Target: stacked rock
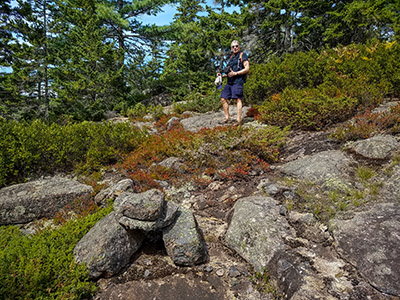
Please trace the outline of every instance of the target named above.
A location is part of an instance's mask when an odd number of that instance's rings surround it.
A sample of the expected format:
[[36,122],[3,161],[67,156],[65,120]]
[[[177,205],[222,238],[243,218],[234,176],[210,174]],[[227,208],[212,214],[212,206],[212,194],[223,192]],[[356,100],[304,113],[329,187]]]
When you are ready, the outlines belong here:
[[179,206],[171,202],[166,202],[164,195],[162,192],[156,189],[153,189],[146,192],[138,194],[127,192],[122,193],[116,200],[114,204],[114,209],[116,213],[116,217],[119,223],[129,229],[134,230],[138,229],[146,232],[157,231],[171,224],[176,218]]
[[[171,202],[166,201],[163,193],[156,188],[143,193],[137,194],[130,192],[122,192],[114,202],[114,211],[94,226],[82,239],[75,248],[74,253],[76,261],[80,263],[85,262],[92,277],[111,276],[119,272],[129,262],[129,258],[138,250],[146,236],[150,237],[156,232],[162,232],[163,240],[168,254],[176,265],[185,266],[191,266],[205,262],[208,257],[207,248],[194,216],[191,211]],[[124,256],[120,257],[120,252],[124,252]]]

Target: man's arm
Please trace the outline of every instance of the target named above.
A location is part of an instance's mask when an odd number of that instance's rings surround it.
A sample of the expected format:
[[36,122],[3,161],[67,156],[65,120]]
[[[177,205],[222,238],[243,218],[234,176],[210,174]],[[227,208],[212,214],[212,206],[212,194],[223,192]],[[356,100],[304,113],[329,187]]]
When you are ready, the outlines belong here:
[[249,63],[249,61],[248,60],[244,61],[243,62],[244,69],[241,70],[237,72],[232,72],[235,73],[233,76],[238,75],[244,75],[248,73],[249,73],[250,68]]

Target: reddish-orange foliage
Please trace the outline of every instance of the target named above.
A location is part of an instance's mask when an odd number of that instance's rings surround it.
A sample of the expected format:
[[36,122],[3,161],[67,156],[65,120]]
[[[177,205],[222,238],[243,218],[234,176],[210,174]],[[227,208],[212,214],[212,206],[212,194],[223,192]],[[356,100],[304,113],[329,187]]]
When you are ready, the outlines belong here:
[[[155,135],[142,144],[139,148],[129,154],[122,163],[118,167],[123,169],[135,182],[137,191],[144,191],[150,188],[160,188],[155,180],[163,180],[174,184],[178,184],[191,181],[202,187],[207,186],[211,180],[204,176],[218,176],[222,179],[227,180],[231,180],[242,179],[246,177],[251,169],[267,171],[269,166],[259,155],[255,148],[244,146],[236,146],[235,150],[226,147],[226,143],[240,139],[243,131],[233,127],[219,127],[212,129],[203,129],[195,133],[183,130],[183,128],[176,128],[165,132],[159,135]],[[187,160],[182,170],[172,170],[156,164],[171,156],[176,156]],[[278,149],[264,149],[273,153]],[[221,174],[216,170],[225,170]],[[232,151],[236,152],[234,156]],[[201,154],[197,153],[201,150]]]
[[378,112],[373,113],[369,110],[362,114],[358,115],[350,122],[349,122],[334,131],[333,135],[340,139],[347,140],[353,140],[361,138],[365,139],[379,133],[390,133],[394,134],[400,132],[400,102],[397,106],[392,107],[390,111],[380,113]]
[[262,117],[258,110],[256,108],[252,107],[250,107],[246,115],[247,117],[251,117],[255,119],[256,120],[261,121]]
[[54,218],[54,222],[57,224],[63,224],[67,222],[72,216],[71,214],[73,214],[77,216],[78,217],[84,217],[88,215],[93,214],[98,208],[97,204],[94,202],[92,198],[88,199],[87,197],[79,197],[76,199],[70,204],[65,205],[63,209],[62,209],[58,212],[57,213]]

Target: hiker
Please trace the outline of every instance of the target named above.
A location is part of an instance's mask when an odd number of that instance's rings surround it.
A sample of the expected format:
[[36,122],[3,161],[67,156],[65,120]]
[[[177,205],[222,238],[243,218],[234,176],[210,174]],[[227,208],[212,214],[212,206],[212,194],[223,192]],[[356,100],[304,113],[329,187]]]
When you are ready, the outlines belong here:
[[232,54],[224,71],[225,74],[218,73],[217,76],[228,77],[228,81],[223,90],[221,94],[221,99],[225,117],[224,121],[220,121],[220,125],[221,124],[231,123],[229,112],[229,108],[228,99],[236,99],[237,111],[237,123],[241,125],[242,119],[242,110],[243,88],[243,84],[245,83],[247,74],[249,71],[249,62],[248,57],[246,53],[240,51],[240,46],[238,40],[233,40],[231,46]]

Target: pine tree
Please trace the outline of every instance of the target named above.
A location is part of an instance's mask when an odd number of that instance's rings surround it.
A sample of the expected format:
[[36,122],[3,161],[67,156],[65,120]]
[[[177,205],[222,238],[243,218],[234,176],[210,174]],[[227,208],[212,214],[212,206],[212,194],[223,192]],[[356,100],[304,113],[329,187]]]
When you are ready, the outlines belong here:
[[9,62],[10,67],[12,67],[12,73],[4,76],[3,84],[13,99],[9,106],[14,112],[14,117],[28,117],[40,116],[47,119],[49,104],[49,85],[48,68],[49,60],[48,41],[49,31],[51,27],[51,9],[54,4],[51,0],[38,0],[36,1],[18,1],[17,5],[13,10],[13,15],[8,21],[8,27],[15,37],[14,41],[11,45],[12,57]]
[[57,58],[55,62],[56,67],[52,71],[52,76],[54,80],[53,88],[57,94],[55,105],[57,114],[69,115],[78,120],[91,119],[97,120],[102,118],[105,111],[111,109],[118,100],[116,89],[116,80],[120,77],[121,69],[117,64],[118,57],[113,41],[107,41],[106,30],[102,27],[102,23],[96,12],[96,0],[72,0],[67,3],[59,2],[59,6],[65,31],[57,36]]

